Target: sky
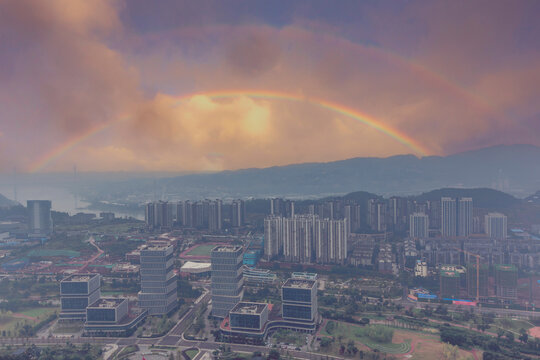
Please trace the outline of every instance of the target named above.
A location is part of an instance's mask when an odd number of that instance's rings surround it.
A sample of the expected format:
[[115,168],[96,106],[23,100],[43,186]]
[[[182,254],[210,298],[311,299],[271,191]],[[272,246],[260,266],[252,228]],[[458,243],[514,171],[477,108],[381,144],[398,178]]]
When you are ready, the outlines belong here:
[[540,144],[540,1],[383,1],[329,1],[203,0],[198,1],[94,0],[0,0],[0,173],[70,171],[75,165],[79,171],[211,171],[337,160],[362,156],[384,157],[398,154],[445,155],[500,144]]

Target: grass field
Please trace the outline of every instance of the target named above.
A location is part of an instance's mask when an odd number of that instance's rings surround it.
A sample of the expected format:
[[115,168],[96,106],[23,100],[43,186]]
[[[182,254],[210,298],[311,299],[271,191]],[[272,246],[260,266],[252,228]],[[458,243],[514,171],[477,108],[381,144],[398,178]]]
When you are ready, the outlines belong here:
[[71,250],[64,250],[42,249],[35,249],[30,251],[27,255],[27,256],[32,257],[58,257],[62,256],[72,258],[78,257],[80,256],[80,252]]
[[33,308],[27,309],[18,313],[8,313],[8,312],[0,314],[0,336],[15,336],[23,326],[27,324],[33,326],[42,320],[46,319],[50,315],[59,309],[55,308],[43,308]]
[[45,317],[51,314],[56,310],[60,310],[59,309],[53,308],[45,308],[41,307],[39,308],[33,308],[22,311],[20,313],[24,315],[30,316],[36,318],[40,318]]
[[517,333],[519,333],[520,329],[524,329],[527,330],[535,326],[532,324],[524,320],[518,319],[503,318],[501,319],[496,319],[494,324],[495,326],[492,325],[493,330],[496,331],[497,326],[498,327]]
[[185,255],[192,256],[208,256],[208,258],[211,254],[211,250],[217,245],[213,244],[209,244],[211,245],[200,245],[194,248]]
[[[330,335],[324,327],[319,334],[325,336],[333,336],[335,340],[333,345],[324,351],[336,355],[339,348],[339,339],[342,344],[347,344],[350,340],[354,341],[359,349],[363,346],[391,355],[407,354],[411,351],[410,359],[418,360],[439,359],[442,355],[443,345],[437,335],[402,329],[394,329],[392,340],[391,342],[382,343],[374,341],[367,336],[367,332],[368,326],[362,327],[351,324],[340,322],[335,322],[336,326]],[[468,359],[472,358],[471,351],[459,350],[459,358]],[[476,351],[478,358],[482,358],[482,351]]]
[[71,323],[63,324],[57,323],[54,327],[53,332],[56,334],[74,334],[79,332],[82,331],[84,325],[81,321],[80,323]]
[[370,327],[382,325],[375,325],[363,327],[345,323],[334,322],[336,325],[331,334],[327,332],[326,326],[320,333],[322,336],[333,336],[334,338],[341,339],[342,343],[347,343],[352,340],[356,343],[362,344],[372,349],[375,349],[381,352],[392,354],[403,354],[409,352],[411,349],[411,339],[404,339],[397,343],[393,338],[391,342],[382,343],[372,340],[367,334]]
[[186,355],[191,359],[193,359],[199,352],[199,351],[195,349],[191,349],[186,351]]

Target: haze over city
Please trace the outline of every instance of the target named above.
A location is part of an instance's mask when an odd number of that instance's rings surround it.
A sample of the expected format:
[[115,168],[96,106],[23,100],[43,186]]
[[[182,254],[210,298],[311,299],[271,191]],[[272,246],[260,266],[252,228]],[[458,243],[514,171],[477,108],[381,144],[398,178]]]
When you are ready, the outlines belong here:
[[540,360],[540,1],[536,0],[379,0],[0,0],[0,360],[423,360]]

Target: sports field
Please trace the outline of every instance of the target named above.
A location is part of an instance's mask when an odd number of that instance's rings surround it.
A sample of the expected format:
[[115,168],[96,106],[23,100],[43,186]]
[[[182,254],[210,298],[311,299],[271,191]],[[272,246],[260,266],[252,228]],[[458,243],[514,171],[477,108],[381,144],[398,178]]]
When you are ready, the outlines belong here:
[[185,253],[185,255],[190,256],[201,256],[210,257],[211,253],[211,250],[217,245],[213,244],[200,244],[202,245],[197,245],[188,250],[189,251]]
[[45,319],[59,309],[55,308],[44,308],[40,307],[38,308],[30,308],[18,313],[6,312],[0,312],[0,337],[5,336],[14,336],[18,335],[20,331],[25,324],[28,324],[32,326]]

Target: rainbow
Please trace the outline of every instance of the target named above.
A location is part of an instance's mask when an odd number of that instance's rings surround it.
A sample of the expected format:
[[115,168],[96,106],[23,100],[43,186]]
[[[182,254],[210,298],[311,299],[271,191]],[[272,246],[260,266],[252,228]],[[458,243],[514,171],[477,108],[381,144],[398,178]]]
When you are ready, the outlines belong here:
[[342,115],[373,128],[385,134],[410,148],[418,155],[425,156],[429,154],[430,150],[408,135],[372,116],[338,103],[314,97],[308,97],[285,92],[277,91],[241,90],[221,90],[223,91],[200,92],[180,96],[178,101],[184,101],[192,98],[195,96],[205,96],[214,99],[229,99],[243,96],[246,97],[260,99],[268,99],[285,100],[299,102],[306,102],[326,109]]
[[[429,154],[430,150],[408,135],[372,116],[338,103],[322,99],[312,97],[308,97],[280,91],[244,90],[223,90],[219,91],[199,92],[178,96],[178,102],[186,101],[196,96],[204,96],[214,99],[229,99],[243,96],[258,99],[282,100],[300,102],[306,102],[339,114],[371,127],[405,145],[418,155],[425,156]],[[116,120],[106,123],[101,124],[71,138],[66,142],[44,154],[29,166],[29,173],[35,173],[42,170],[69,151],[88,139],[108,129],[119,122],[125,120],[125,117],[120,120]]]
[[106,130],[117,123],[117,121],[111,121],[113,122],[104,123],[94,127],[83,133],[75,136],[69,139],[69,140],[46,153],[41,156],[29,166],[29,173],[35,173],[39,172],[55,161],[57,159],[61,157],[70,150],[86,140]]

